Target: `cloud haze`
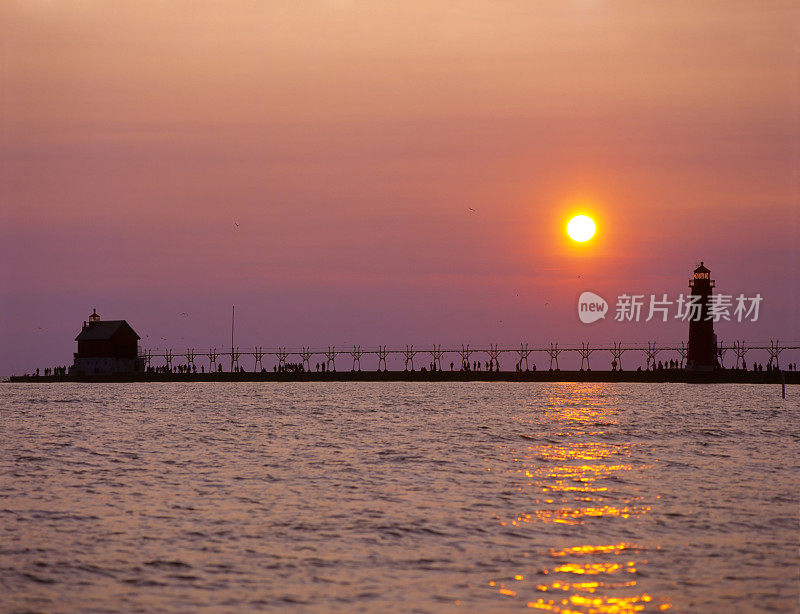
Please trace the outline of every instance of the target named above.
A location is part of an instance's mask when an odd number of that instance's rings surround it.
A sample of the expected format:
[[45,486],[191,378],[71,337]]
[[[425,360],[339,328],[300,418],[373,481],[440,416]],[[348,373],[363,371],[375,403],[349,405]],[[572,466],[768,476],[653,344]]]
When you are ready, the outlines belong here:
[[[402,344],[685,339],[685,323],[625,327],[608,318],[588,328],[576,319],[576,299],[586,289],[608,297],[624,292],[686,292],[689,273],[698,260],[706,260],[721,292],[763,294],[761,322],[717,327],[722,338],[799,340],[797,158],[799,133],[797,3],[488,2],[108,3],[77,1],[4,3],[0,10],[3,33],[1,191],[0,374],[71,362],[75,334],[94,305],[103,317],[128,319],[149,347],[222,347],[228,340],[230,305],[237,304],[241,345]],[[585,246],[569,245],[562,230],[571,211],[591,211],[598,224],[597,238]]]

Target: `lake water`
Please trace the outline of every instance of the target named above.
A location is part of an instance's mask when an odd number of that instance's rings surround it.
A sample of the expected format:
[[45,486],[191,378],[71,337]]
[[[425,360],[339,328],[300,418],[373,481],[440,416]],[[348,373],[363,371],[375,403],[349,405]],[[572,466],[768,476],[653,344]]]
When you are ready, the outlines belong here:
[[14,384],[0,384],[0,612],[154,612],[329,611],[480,612],[531,611],[562,612],[786,612],[798,609],[798,443],[800,439],[800,389],[789,387],[784,401],[777,386],[644,384],[392,383]]

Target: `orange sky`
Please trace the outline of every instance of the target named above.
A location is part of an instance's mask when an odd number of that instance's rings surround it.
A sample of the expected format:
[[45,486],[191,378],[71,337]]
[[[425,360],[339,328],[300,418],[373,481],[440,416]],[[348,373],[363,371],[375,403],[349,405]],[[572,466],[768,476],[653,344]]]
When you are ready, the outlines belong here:
[[[762,292],[764,321],[719,332],[723,338],[800,340],[797,318],[798,240],[797,164],[800,139],[799,10],[795,2],[602,2],[595,0],[539,2],[191,2],[12,1],[0,5],[2,36],[2,177],[0,307],[1,373],[69,360],[77,327],[94,305],[104,317],[125,319],[163,344],[206,346],[224,344],[229,305],[240,305],[242,340],[262,345],[415,343],[683,339],[685,324],[627,327],[609,322],[585,326],[577,323],[574,300],[586,288],[613,297],[623,292],[685,292],[689,270],[704,258],[724,292]],[[600,232],[592,244],[576,249],[562,235],[568,213],[582,206],[595,214]]]

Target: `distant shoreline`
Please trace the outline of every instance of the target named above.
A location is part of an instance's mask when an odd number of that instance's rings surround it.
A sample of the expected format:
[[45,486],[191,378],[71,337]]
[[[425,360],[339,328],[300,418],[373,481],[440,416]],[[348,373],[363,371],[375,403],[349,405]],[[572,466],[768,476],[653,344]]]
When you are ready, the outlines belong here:
[[585,371],[554,370],[528,371],[343,371],[283,373],[275,372],[154,373],[123,373],[112,375],[84,376],[12,376],[7,379],[12,383],[56,383],[65,382],[88,383],[205,382],[412,382],[572,382],[599,383],[697,383],[701,384],[722,383],[780,384],[783,376],[786,384],[800,384],[800,371],[746,371],[729,369],[706,372],[678,370],[628,371],[589,370]]

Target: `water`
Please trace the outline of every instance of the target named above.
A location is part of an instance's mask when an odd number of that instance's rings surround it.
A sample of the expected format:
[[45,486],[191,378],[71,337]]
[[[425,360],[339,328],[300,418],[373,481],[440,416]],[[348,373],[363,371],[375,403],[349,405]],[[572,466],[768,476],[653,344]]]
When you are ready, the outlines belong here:
[[18,385],[5,383],[0,392],[0,611],[238,612],[251,610],[330,611],[498,612],[524,610],[558,612],[793,612],[798,606],[798,390],[790,387],[784,402],[777,387],[619,384],[374,383]]

